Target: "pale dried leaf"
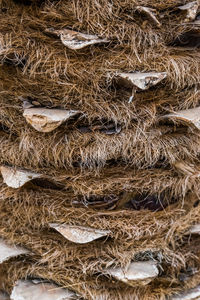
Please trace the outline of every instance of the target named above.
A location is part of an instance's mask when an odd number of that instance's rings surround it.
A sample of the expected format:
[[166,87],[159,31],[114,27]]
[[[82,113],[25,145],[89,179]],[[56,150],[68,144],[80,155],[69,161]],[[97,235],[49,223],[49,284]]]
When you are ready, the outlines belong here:
[[93,35],[82,33],[67,29],[57,30],[55,30],[51,28],[52,29],[47,29],[46,32],[49,33],[53,34],[59,37],[64,45],[69,48],[73,50],[76,50],[81,49],[87,46],[96,44],[101,43],[107,43],[109,42],[107,39],[101,38],[96,35]]
[[13,245],[11,245],[6,242],[2,239],[0,237],[0,263],[1,263],[11,258],[11,257],[15,257],[21,255],[27,254],[30,252],[27,249]]
[[39,108],[26,108],[28,109],[24,109],[24,111],[23,115],[28,123],[34,128],[38,131],[43,132],[50,132],[57,128],[58,127],[64,122],[71,117],[74,116],[79,113],[78,111],[70,110],[57,109]]
[[185,20],[183,21],[188,22],[195,20],[197,14],[198,6],[199,6],[197,2],[198,1],[194,1],[189,3],[188,3],[182,6],[179,6],[178,8],[183,11],[184,11],[186,15],[185,16]]
[[50,227],[55,229],[60,233],[67,239],[75,243],[83,244],[88,243],[92,241],[108,235],[110,232],[107,230],[103,230],[95,229],[87,227],[71,225],[60,224],[52,223],[51,222]]
[[183,110],[168,114],[162,117],[162,118],[166,118],[169,119],[182,121],[186,123],[189,123],[193,125],[198,129],[200,129],[200,107],[196,107],[196,108],[189,109],[187,110]]
[[123,282],[131,286],[134,286],[140,282],[140,284],[145,285],[152,281],[154,278],[158,276],[159,272],[157,267],[157,263],[153,261],[145,261],[143,262],[132,262],[129,266],[127,270],[120,268],[111,268],[106,270],[106,273],[114,277],[118,280]]
[[36,178],[39,178],[43,175],[26,170],[20,169],[12,167],[5,166],[1,166],[0,168],[3,179],[6,184],[10,187],[14,188],[18,188],[22,186],[28,182]]
[[153,86],[154,86],[160,82],[165,78],[166,78],[167,74],[166,72],[159,72],[161,73],[154,72],[144,73],[140,72],[137,72],[133,73],[120,73],[116,74],[116,79],[118,82],[118,83],[123,85],[128,88],[132,88],[135,87],[141,90],[146,90]]
[[20,280],[18,281],[17,281],[12,291],[11,298],[11,300],[62,300],[77,299],[76,295],[72,292],[67,289],[60,288],[57,286],[53,284],[46,282],[38,282],[38,283],[31,280]]
[[197,225],[193,225],[189,230],[189,233],[192,234],[200,234],[200,224],[195,224]]

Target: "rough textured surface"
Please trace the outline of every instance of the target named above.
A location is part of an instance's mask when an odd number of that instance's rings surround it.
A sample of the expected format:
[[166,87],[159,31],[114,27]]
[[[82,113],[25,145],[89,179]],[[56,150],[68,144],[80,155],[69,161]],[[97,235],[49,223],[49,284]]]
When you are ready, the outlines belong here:
[[[10,181],[17,189],[7,185],[2,173],[0,177],[0,237],[11,245],[18,245],[29,250],[31,254],[12,257],[1,264],[0,273],[0,289],[10,295],[17,280],[40,278],[72,291],[85,300],[164,300],[196,287],[200,281],[200,236],[189,232],[190,228],[200,223],[199,161],[200,151],[199,120],[200,93],[199,86],[200,45],[199,28],[200,1],[182,0],[114,0],[74,0],[70,1],[28,0],[0,0],[0,166],[11,167]],[[95,239],[87,243],[72,242],[49,225],[53,224],[69,224],[75,234],[74,227],[87,228],[87,233],[78,231],[78,240],[88,237],[88,228],[95,230]],[[147,268],[140,269],[136,275],[138,280],[128,280],[124,277],[131,264],[145,264],[151,260],[157,265],[149,267],[155,271],[155,277],[148,277]],[[109,274],[105,270],[118,270],[122,281]],[[34,179],[23,171],[41,175]],[[118,74],[125,74],[121,81]]]

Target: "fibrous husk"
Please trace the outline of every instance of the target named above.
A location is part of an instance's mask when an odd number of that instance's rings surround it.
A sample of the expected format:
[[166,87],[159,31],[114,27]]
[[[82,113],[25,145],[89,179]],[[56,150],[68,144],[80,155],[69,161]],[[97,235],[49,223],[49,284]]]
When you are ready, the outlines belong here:
[[107,236],[110,232],[111,231],[97,229],[81,226],[77,226],[62,224],[51,223],[50,226],[51,227],[55,229],[60,233],[66,238],[71,241],[75,243],[83,244],[88,243],[97,239]]
[[41,139],[40,133],[30,128],[26,128],[21,127],[20,137],[12,136],[6,134],[1,136],[1,146],[0,151],[2,164],[16,165],[22,168],[33,170],[36,168],[41,169],[51,166],[58,169],[69,168],[75,164],[79,166],[83,165],[86,167],[94,168],[100,170],[111,160],[119,161],[124,160],[130,166],[136,166],[145,169],[148,165],[155,166],[163,156],[167,161],[171,162],[183,160],[189,160],[193,161],[195,156],[199,154],[199,147],[200,137],[194,132],[188,132],[189,128],[184,128],[180,131],[176,130],[173,125],[147,129],[146,131],[141,129],[144,125],[140,122],[136,129],[127,129],[123,128],[119,134],[107,135],[100,132],[95,132],[83,133],[78,130],[60,130],[54,132],[54,134],[45,136],[45,139]]
[[29,254],[29,251],[27,249],[23,248],[13,245],[11,245],[6,242],[2,239],[0,239],[0,263],[1,263],[13,257],[21,255]]
[[53,109],[43,108],[26,108],[28,109],[24,109],[24,111],[23,115],[28,123],[34,128],[38,131],[43,132],[50,132],[57,128],[58,127],[64,122],[71,117],[74,116],[79,113],[78,111],[70,110]]
[[168,300],[196,300],[200,299],[199,296],[200,298],[200,286],[195,287],[197,288],[193,288],[177,295],[170,297],[170,299]]
[[[120,198],[120,194],[123,192],[125,186],[127,192],[132,192],[146,195],[145,198],[149,195],[153,195],[158,202],[160,191],[175,197],[180,197],[193,187],[193,191],[197,192],[198,189],[196,185],[198,178],[188,178],[188,185],[185,186],[185,176],[177,176],[177,173],[172,170],[160,169],[153,168],[148,170],[135,170],[134,167],[125,170],[123,166],[119,167],[105,168],[100,172],[95,177],[91,176],[92,172],[90,171],[85,171],[85,173],[81,174],[74,180],[75,176],[78,174],[79,170],[75,173],[61,169],[57,172],[53,174],[52,170],[48,175],[43,174],[44,178],[48,179],[47,184],[49,180],[53,176],[54,181],[62,188],[64,189],[65,196],[74,203],[84,204],[89,206],[96,205],[101,207],[113,205],[115,208],[116,201]],[[166,199],[169,204],[169,198],[165,197],[162,202],[163,206]],[[52,194],[55,192],[54,185],[51,190]],[[80,199],[76,199],[78,194]],[[133,196],[133,205],[135,200]],[[175,200],[171,199],[172,203]]]
[[111,268],[106,270],[106,273],[114,277],[118,280],[123,282],[129,285],[134,286],[138,284],[139,281],[139,284],[145,285],[152,281],[152,280],[158,276],[159,272],[157,267],[157,263],[154,261],[146,261],[144,262],[133,262],[129,265],[127,269],[117,268]]
[[11,298],[11,300],[40,300],[38,299],[45,300],[62,300],[77,299],[76,295],[72,292],[67,289],[64,289],[59,287],[54,284],[43,281],[35,280],[21,280],[17,281],[12,291]]
[[43,175],[27,170],[25,170],[13,167],[6,166],[2,166],[0,167],[1,173],[5,183],[10,187],[15,188],[17,188],[21,187],[28,182],[29,182],[34,179],[39,178]]
[[192,1],[194,2],[190,2],[182,6],[180,6],[177,8],[185,12],[185,20],[183,21],[188,22],[195,20],[198,8],[199,5],[197,1]]
[[[40,266],[40,274],[36,265],[34,276],[51,279],[60,284],[67,286],[66,273],[68,278],[71,277],[72,283],[77,282],[74,276],[81,276],[82,284],[83,290],[86,284],[91,284],[84,277],[83,272],[91,273],[103,271],[108,263],[114,261],[122,264],[124,260],[126,261],[133,257],[134,253],[150,248],[151,250],[155,248],[159,249],[161,244],[163,249],[160,254],[167,250],[166,237],[171,230],[178,225],[182,225],[183,221],[187,226],[192,220],[192,216],[188,220],[190,212],[181,209],[181,203],[178,207],[173,206],[165,211],[150,214],[148,211],[142,211],[126,210],[97,212],[87,209],[77,209],[73,207],[68,207],[66,201],[68,197],[64,198],[64,192],[56,200],[57,192],[45,194],[37,190],[32,192],[26,191],[23,198],[17,198],[13,190],[14,203],[10,202],[8,207],[5,197],[3,206],[1,203],[1,211],[4,211],[4,207],[9,208],[8,216],[15,215],[12,224],[7,220],[1,220],[1,228],[5,227],[10,223],[9,233],[5,233],[7,238],[13,239],[12,231],[15,231],[15,238],[17,242],[26,245],[31,248],[33,253],[37,252],[43,257],[37,261]],[[80,225],[87,221],[87,227],[93,224],[94,228],[98,225],[100,228],[109,229],[113,232],[112,237],[115,239],[108,239],[103,242],[98,240],[88,245],[83,245],[71,244],[53,232],[41,231],[42,225],[47,225],[55,219],[64,222],[69,221],[73,224],[77,222],[77,216],[83,216],[79,219]],[[174,253],[173,250],[170,255],[166,253],[169,264]],[[105,282],[100,281],[97,286],[99,290],[103,287]],[[186,198],[184,202],[191,203],[190,199]],[[199,207],[195,214],[199,217]],[[152,255],[152,251],[148,251],[148,255]],[[114,281],[110,277],[109,284]],[[119,293],[123,296],[123,288]],[[37,230],[33,230],[32,225],[33,224]],[[93,280],[96,281],[97,277],[94,275]],[[173,266],[176,264],[173,257]],[[24,225],[20,223],[23,218]],[[112,287],[116,286],[116,280]],[[140,281],[134,284],[139,285]],[[130,219],[135,221],[130,223]],[[85,297],[90,300],[93,298]]]
[[134,73],[117,73],[115,78],[119,84],[123,85],[128,88],[132,88],[135,87],[139,89],[140,90],[146,90],[153,86],[154,86],[164,79],[165,77],[166,79],[167,73],[165,72],[159,72],[161,73],[154,72],[144,73],[140,72],[136,72]]
[[144,14],[148,17],[150,21],[154,23],[157,27],[161,27],[161,24],[157,18],[157,11],[155,9],[148,7],[141,6],[137,6],[136,9],[138,11]]
[[182,122],[191,124],[198,129],[200,129],[200,107],[195,107],[197,108],[186,109],[188,110],[182,110],[168,114],[160,118],[163,119],[170,119],[176,121],[182,121]]
[[73,50],[78,50],[90,45],[92,45],[100,43],[106,43],[110,42],[106,39],[100,38],[96,35],[93,35],[82,33],[75,31],[67,29],[57,30],[50,28],[51,29],[46,29],[46,32],[57,36],[60,37],[61,41],[63,44],[65,46]]
[[[192,22],[184,25],[179,21],[187,11],[176,8],[189,1],[172,0],[144,1],[120,0],[42,1],[41,5],[27,0],[2,0],[0,6],[1,14],[0,59],[1,63],[0,76],[1,87],[0,100],[0,151],[1,163],[40,173],[55,179],[61,186],[54,186],[41,178],[17,191],[5,186],[0,177],[0,236],[11,243],[23,245],[34,254],[29,257],[18,257],[5,262],[0,270],[0,288],[9,292],[16,281],[22,278],[45,278],[75,291],[88,300],[141,300],[157,300],[181,291],[183,284],[179,278],[180,270],[188,264],[199,270],[199,236],[195,235],[185,236],[192,225],[200,223],[198,163],[200,151],[200,138],[198,132],[185,126],[174,126],[169,122],[163,125],[156,123],[157,118],[171,111],[183,110],[199,105],[199,66],[200,57],[198,49],[198,33],[191,35]],[[41,124],[38,120],[40,132],[30,127],[22,116],[20,97],[28,100],[23,109],[63,108],[83,112],[83,116],[76,118],[49,134],[41,134]],[[85,228],[98,228],[109,233],[102,239],[97,239],[87,244],[72,243],[48,227],[52,222]],[[126,84],[133,90],[138,90],[131,104],[130,90],[112,85],[106,76],[122,72],[138,71],[139,76],[144,72],[167,75],[165,82],[151,89],[158,77],[139,79],[139,82]],[[149,259],[161,263],[160,273],[152,283],[144,287],[151,279],[146,266],[141,271],[143,278],[127,278],[125,266],[134,261],[144,264]],[[95,40],[105,36],[111,43],[97,47],[86,47],[77,51],[71,51],[67,48],[81,47],[91,42],[90,38],[83,36],[82,32],[95,34]],[[120,265],[121,282],[105,271],[112,266],[114,270]],[[198,277],[189,276],[184,290],[200,284]],[[174,37],[183,37],[180,49],[175,48]],[[48,30],[59,38],[55,39],[49,34],[44,34],[45,29],[51,27],[62,30]],[[194,47],[189,52],[185,47],[185,37],[188,46]],[[192,201],[188,196],[189,192],[195,197]],[[66,30],[62,28],[73,28],[74,32]],[[123,279],[132,283],[125,285]]]

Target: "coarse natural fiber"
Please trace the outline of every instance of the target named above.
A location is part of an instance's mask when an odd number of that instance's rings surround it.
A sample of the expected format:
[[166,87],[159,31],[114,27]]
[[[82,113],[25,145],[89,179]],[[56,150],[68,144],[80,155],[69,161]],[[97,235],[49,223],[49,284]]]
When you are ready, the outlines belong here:
[[[0,240],[11,249],[26,249],[19,253],[13,250],[12,255],[0,263],[0,296],[17,300],[16,286],[28,282],[34,290],[39,282],[46,282],[55,289],[63,288],[77,299],[100,300],[146,300],[187,299],[195,299],[191,294],[199,292],[200,268],[199,226],[200,222],[199,189],[200,167],[199,160],[200,150],[200,92],[199,88],[200,76],[200,2],[187,0],[166,1],[130,0],[58,0],[0,0],[0,219]],[[26,293],[18,296],[29,299]]]

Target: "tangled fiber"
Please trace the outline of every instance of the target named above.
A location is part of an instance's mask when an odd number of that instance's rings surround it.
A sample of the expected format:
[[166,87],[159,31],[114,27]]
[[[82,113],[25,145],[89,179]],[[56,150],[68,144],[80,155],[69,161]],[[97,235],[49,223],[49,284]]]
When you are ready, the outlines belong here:
[[[126,0],[0,0],[0,192],[0,299],[23,300],[34,300],[41,282],[44,284],[41,299],[51,291],[44,289],[45,281],[52,285],[52,297],[43,299],[136,300],[199,299],[200,295],[200,194],[199,189],[200,167],[200,52],[200,1],[180,0],[170,1]],[[70,292],[65,298],[57,298],[56,291]],[[25,291],[26,284],[32,288],[33,293]],[[5,259],[5,249],[9,249],[9,255]]]

